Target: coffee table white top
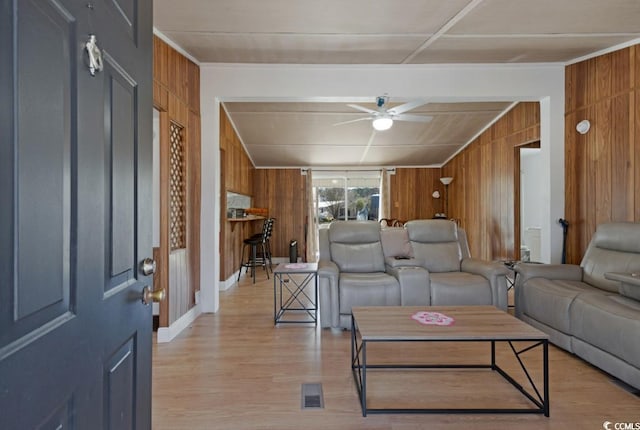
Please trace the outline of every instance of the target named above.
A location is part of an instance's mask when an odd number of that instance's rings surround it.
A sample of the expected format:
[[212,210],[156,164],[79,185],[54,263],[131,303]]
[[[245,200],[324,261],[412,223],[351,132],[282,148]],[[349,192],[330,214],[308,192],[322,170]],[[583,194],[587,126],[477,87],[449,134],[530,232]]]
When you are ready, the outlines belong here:
[[[424,341],[475,340],[539,340],[548,339],[548,335],[507,313],[492,306],[376,306],[372,307],[353,307],[352,312],[355,319],[357,328],[362,340],[420,340]],[[425,325],[413,319],[412,315],[422,311],[438,312],[454,319],[452,325]]]

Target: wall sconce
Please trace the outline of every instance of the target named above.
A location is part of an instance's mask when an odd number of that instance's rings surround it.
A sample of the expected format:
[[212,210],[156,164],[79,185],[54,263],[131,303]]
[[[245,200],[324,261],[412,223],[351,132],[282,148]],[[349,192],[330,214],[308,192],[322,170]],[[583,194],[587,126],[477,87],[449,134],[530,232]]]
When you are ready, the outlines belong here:
[[432,195],[433,198],[438,199],[441,197],[439,191],[437,190],[433,192]]
[[444,198],[445,202],[445,214],[448,214],[448,188],[449,184],[453,181],[454,177],[441,177],[440,180],[443,185],[444,183],[445,189],[445,194]]
[[585,119],[581,121],[576,125],[576,129],[579,133],[583,135],[587,133],[589,131],[590,127],[590,121]]

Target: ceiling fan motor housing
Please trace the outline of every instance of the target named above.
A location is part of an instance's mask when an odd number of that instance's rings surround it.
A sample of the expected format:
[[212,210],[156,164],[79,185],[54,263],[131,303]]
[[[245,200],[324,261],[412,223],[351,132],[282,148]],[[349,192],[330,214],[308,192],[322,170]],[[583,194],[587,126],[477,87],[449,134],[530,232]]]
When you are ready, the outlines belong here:
[[383,107],[386,102],[387,98],[387,97],[382,96],[378,96],[377,99],[377,107],[379,108]]

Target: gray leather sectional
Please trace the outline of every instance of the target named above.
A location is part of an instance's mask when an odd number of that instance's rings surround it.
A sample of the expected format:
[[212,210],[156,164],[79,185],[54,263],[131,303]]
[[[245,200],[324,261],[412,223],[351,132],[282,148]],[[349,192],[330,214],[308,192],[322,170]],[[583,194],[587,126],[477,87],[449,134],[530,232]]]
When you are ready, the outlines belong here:
[[319,301],[321,326],[349,330],[351,322],[351,307],[357,306],[412,305],[492,305],[507,310],[506,269],[504,265],[470,258],[465,233],[449,220],[416,220],[405,223],[405,228],[392,228],[382,229],[376,221],[335,221],[319,231]]
[[516,267],[515,308],[517,317],[549,334],[551,342],[576,355],[636,388],[640,388],[640,223],[609,223],[599,225],[587,249],[580,265],[551,265],[521,264]]

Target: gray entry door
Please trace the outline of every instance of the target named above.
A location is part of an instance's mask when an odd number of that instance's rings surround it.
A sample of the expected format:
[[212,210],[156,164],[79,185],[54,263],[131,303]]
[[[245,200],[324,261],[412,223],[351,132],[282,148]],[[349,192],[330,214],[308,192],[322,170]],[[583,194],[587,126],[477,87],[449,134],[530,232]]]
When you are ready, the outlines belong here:
[[[141,304],[142,287],[152,284],[152,278],[141,273],[140,262],[151,255],[151,167],[152,63],[151,0],[0,0],[0,429],[147,429],[151,427],[151,307]],[[93,32],[103,53],[103,71],[89,75],[87,54],[82,46]]]

